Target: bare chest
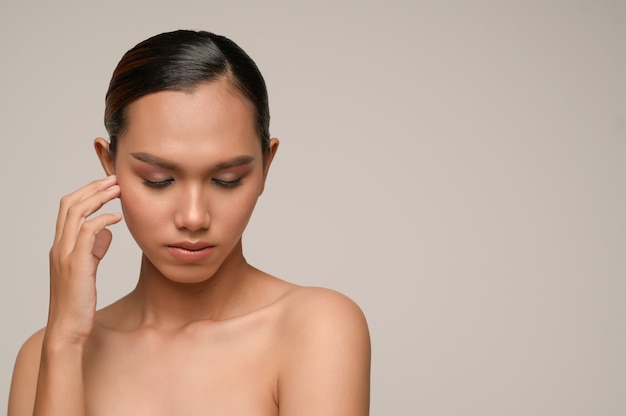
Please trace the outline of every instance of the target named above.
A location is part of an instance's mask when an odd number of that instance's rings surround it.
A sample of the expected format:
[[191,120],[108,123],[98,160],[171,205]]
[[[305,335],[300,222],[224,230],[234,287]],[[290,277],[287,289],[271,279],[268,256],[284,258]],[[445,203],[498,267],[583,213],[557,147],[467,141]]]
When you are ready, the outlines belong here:
[[190,331],[164,334],[152,331],[130,334],[99,333],[90,345],[85,356],[85,398],[89,415],[145,415],[156,416],[189,415],[229,415],[266,416],[278,414],[276,402],[277,370],[277,352],[268,328],[258,327],[230,327],[226,325],[218,328],[200,327]]

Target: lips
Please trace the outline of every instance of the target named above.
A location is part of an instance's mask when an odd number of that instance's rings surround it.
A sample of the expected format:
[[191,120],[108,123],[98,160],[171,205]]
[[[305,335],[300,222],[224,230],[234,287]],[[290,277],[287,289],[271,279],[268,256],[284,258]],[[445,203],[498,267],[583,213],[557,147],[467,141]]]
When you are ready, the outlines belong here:
[[169,245],[169,247],[185,249],[186,250],[192,251],[201,250],[210,247],[214,246],[213,245],[209,243],[200,241],[195,242],[183,241],[185,242],[180,242]]
[[215,251],[215,246],[209,243],[200,241],[194,242],[184,241],[168,245],[167,248],[171,255],[177,260],[183,262],[198,262],[203,260],[210,256]]

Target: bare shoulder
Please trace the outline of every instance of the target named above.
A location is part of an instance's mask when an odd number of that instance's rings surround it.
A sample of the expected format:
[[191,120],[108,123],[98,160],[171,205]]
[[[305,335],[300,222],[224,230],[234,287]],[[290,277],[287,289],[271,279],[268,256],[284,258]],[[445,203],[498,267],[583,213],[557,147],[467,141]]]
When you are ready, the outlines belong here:
[[8,416],[15,416],[32,414],[34,404],[41,352],[45,332],[45,328],[38,331],[25,341],[18,353],[14,368],[9,398],[8,411]]
[[285,330],[290,331],[305,326],[310,330],[312,326],[327,327],[338,327],[346,325],[363,329],[367,328],[366,320],[363,312],[355,302],[343,294],[329,289],[314,287],[296,287],[287,294],[282,301],[282,313],[285,325]]
[[281,415],[367,415],[369,406],[370,348],[369,332],[364,314],[356,303],[344,295],[328,289],[302,287],[292,290],[282,301],[280,333],[281,366],[278,383],[279,389],[278,396]]
[[339,354],[342,350],[348,349],[352,352],[358,350],[369,357],[370,340],[367,322],[364,314],[359,306],[353,300],[338,292],[328,289],[312,287],[299,287],[289,292],[282,301],[280,332],[285,341],[285,345],[289,345],[291,351],[298,353],[314,354],[326,349],[333,353]]

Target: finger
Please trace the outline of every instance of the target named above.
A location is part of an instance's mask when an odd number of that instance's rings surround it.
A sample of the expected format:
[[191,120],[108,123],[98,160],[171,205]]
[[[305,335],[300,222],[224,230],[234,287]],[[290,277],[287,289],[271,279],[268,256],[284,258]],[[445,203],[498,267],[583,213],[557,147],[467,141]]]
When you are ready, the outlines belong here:
[[78,202],[100,190],[105,189],[114,184],[116,180],[115,176],[110,176],[103,179],[92,181],[92,182],[61,198],[55,231],[55,242],[59,241],[62,237],[63,231],[65,224],[68,209]]
[[116,183],[116,177],[113,175],[106,178],[94,181],[63,197],[61,200],[56,226],[55,242],[56,241],[60,240],[62,236],[68,209],[73,205],[100,190],[105,189]]
[[121,221],[122,217],[118,212],[113,214],[102,214],[82,224],[74,249],[73,253],[80,257],[85,256],[94,256],[98,261],[101,260],[108,250],[111,242],[111,232],[106,228]]
[[96,234],[96,235],[92,251],[93,256],[94,256],[100,261],[106,254],[110,246],[112,239],[112,232],[106,228]]
[[108,188],[97,192],[71,206],[67,210],[66,217],[63,228],[61,232],[61,238],[58,243],[61,247],[61,252],[71,252],[80,228],[87,218],[101,208],[105,204],[120,195],[120,189],[119,185],[113,185]]
[[66,219],[68,209],[76,203],[101,190],[106,189],[115,184],[117,179],[114,175],[112,175],[106,178],[94,181],[80,188],[74,192],[61,198],[59,211],[56,224],[55,241],[59,241],[61,239]]

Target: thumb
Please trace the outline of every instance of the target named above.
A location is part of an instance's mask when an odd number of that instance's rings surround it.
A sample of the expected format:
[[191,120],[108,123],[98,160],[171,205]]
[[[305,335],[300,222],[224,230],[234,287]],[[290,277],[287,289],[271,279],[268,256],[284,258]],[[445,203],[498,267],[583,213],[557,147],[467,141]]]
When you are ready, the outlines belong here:
[[93,247],[92,253],[98,260],[102,260],[102,259],[108,250],[110,246],[112,239],[112,235],[111,231],[107,229],[104,229],[96,235]]

